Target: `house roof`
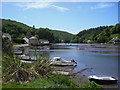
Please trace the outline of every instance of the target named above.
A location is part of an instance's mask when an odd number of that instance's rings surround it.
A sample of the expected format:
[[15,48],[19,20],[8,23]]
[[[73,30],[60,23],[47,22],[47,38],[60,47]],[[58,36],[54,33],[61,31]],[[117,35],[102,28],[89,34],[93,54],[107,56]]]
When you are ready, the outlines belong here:
[[3,36],[7,36],[6,37],[11,35],[8,33],[3,33]]
[[37,39],[37,37],[30,37],[32,38],[28,38],[31,39]]

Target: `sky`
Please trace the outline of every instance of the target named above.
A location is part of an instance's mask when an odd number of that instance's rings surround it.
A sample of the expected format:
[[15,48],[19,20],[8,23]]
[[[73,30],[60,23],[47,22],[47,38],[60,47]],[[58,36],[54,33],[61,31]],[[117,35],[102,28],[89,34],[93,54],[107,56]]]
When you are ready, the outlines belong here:
[[58,30],[65,31],[69,32],[73,34],[76,34],[81,31],[86,29],[93,28],[101,26],[110,25],[114,25],[118,23],[118,2],[2,2],[2,4],[0,4],[0,6],[2,9],[2,17],[0,14],[0,18],[5,19],[9,19],[24,23],[25,24],[31,26],[31,28],[34,24],[36,28],[41,28],[39,27],[45,28],[49,28],[54,30]]

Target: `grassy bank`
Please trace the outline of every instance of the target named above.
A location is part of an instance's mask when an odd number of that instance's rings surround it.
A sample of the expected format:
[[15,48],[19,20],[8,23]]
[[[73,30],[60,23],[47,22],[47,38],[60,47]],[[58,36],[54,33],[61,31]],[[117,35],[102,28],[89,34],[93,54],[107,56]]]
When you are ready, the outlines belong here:
[[4,42],[3,47],[2,62],[2,79],[3,83],[2,84],[2,88],[101,88],[103,87],[99,85],[94,82],[86,83],[84,85],[80,85],[78,84],[73,80],[72,80],[68,77],[63,75],[55,74],[51,74],[54,70],[52,66],[50,66],[48,60],[45,60],[43,56],[35,56],[37,57],[37,61],[31,64],[27,63],[22,63],[19,58],[12,53],[12,46],[10,42]]
[[16,82],[12,82],[5,84],[3,84],[3,88],[70,88],[74,87],[74,88],[79,86],[77,84],[66,77],[61,75],[53,75],[48,78],[44,77],[33,80],[31,82],[27,83],[19,84],[21,83]]
[[79,85],[74,81],[70,79],[66,76],[56,74],[52,75],[54,74],[50,75],[51,76],[46,78],[46,77],[39,78],[31,81],[32,82],[27,83],[23,83],[23,84],[13,81],[14,82],[5,83],[3,84],[3,88],[101,88],[103,87],[99,85],[94,82],[89,82],[82,84],[84,85]]
[[[57,74],[51,74],[51,73],[53,70],[51,66],[47,66],[46,62],[41,60],[43,59],[42,58],[36,62],[31,64],[27,63],[21,63],[19,59],[15,57],[12,57],[8,55],[4,54],[3,57],[3,69],[2,67],[3,71],[3,76],[2,74],[3,79],[2,88],[101,88],[103,87],[99,85],[94,82],[90,82],[82,84],[82,85],[77,83],[77,82],[74,81],[76,80],[73,80],[66,76]],[[82,79],[78,78],[78,79],[82,81]]]

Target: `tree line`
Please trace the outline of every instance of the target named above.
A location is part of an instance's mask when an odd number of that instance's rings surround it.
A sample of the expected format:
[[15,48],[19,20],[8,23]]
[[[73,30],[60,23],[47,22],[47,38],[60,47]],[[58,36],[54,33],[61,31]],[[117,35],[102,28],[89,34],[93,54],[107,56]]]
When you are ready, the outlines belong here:
[[120,24],[117,24],[113,26],[102,26],[95,28],[91,28],[86,30],[80,31],[72,41],[72,42],[79,43],[86,43],[89,39],[91,42],[92,43],[111,43],[113,38],[117,37],[120,38]]
[[37,30],[33,24],[33,27],[28,26],[22,23],[10,20],[8,20],[2,19],[2,32],[5,33],[9,33],[11,35],[13,42],[18,43],[23,43],[24,42],[23,38],[25,37],[29,38],[33,36],[37,37],[39,39],[44,39],[48,40],[52,43],[59,42],[59,39],[52,34],[54,33],[51,33],[50,29],[46,28],[38,28]]
[[94,28],[92,28],[85,30],[80,31],[78,34],[74,35],[67,32],[55,30],[52,30],[48,28],[40,28],[36,29],[34,24],[33,27],[31,27],[25,24],[18,22],[8,19],[8,20],[5,19],[0,19],[1,20],[2,20],[2,32],[7,33],[9,33],[11,35],[13,42],[18,43],[22,43],[24,42],[23,38],[25,37],[29,38],[33,36],[37,37],[39,39],[44,39],[48,40],[52,43],[58,43],[62,41],[66,43],[71,43],[69,42],[76,43],[87,43],[87,42],[89,39],[91,43],[108,43],[112,42],[112,39],[116,37],[120,38],[120,24],[113,25],[109,26],[102,26]]

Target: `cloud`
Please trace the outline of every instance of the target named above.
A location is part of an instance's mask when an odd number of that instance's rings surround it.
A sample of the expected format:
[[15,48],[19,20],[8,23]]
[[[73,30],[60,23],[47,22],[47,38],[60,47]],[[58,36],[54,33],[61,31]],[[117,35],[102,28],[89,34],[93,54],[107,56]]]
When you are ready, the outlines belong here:
[[16,4],[16,6],[23,7],[25,11],[26,10],[34,8],[38,9],[41,8],[48,8],[52,7],[57,9],[61,11],[65,11],[70,9],[67,8],[58,6],[53,4],[53,2],[29,2],[31,3],[26,3]]
[[66,11],[70,9],[67,8],[54,5],[51,6],[61,11]]
[[93,6],[89,9],[97,9],[106,8],[114,6],[114,4],[105,3],[102,3],[98,4],[94,6]]
[[29,3],[24,3],[16,4],[16,6],[23,7],[24,9],[25,10],[33,8],[37,8],[35,9],[40,8],[46,8],[50,6],[52,4],[49,2],[31,2]]

